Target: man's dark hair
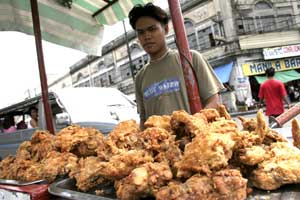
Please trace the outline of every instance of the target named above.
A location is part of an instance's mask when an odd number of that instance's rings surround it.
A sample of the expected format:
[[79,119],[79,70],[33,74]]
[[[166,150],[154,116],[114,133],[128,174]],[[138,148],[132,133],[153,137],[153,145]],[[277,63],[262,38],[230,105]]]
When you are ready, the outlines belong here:
[[152,4],[152,3],[148,3],[144,5],[138,4],[133,7],[129,13],[128,18],[129,16],[129,21],[133,29],[136,30],[136,23],[139,18],[144,17],[151,17],[155,19],[161,23],[165,25],[168,24],[169,18],[167,14],[164,10],[159,7]]
[[265,72],[267,77],[273,77],[275,73],[275,69],[272,67],[268,68],[267,68]]

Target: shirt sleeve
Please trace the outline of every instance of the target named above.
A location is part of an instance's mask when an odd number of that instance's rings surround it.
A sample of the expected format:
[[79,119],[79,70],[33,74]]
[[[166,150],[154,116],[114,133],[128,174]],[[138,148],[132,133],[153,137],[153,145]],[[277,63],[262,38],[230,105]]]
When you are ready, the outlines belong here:
[[283,83],[281,81],[280,84],[281,88],[280,86],[281,92],[280,90],[282,97],[283,97],[287,95],[287,93]]
[[136,76],[135,83],[135,93],[137,106],[137,110],[139,114],[140,118],[140,128],[143,129],[144,127],[144,123],[146,119],[145,118],[145,110],[143,100],[143,91],[141,91],[141,89],[140,85],[141,85],[139,80],[139,76]]
[[219,80],[210,64],[208,62],[199,52],[195,51],[191,51],[193,58],[193,63],[198,83],[199,91],[201,99],[201,100],[204,104],[208,98],[220,92],[224,87],[220,80]]

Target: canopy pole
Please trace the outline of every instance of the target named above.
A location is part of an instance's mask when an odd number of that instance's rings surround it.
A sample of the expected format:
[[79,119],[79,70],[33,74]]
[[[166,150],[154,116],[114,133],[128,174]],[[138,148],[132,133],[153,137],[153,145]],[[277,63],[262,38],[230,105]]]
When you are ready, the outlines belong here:
[[47,80],[44,62],[43,51],[41,37],[40,23],[39,16],[37,0],[31,0],[31,8],[32,12],[33,26],[35,38],[36,48],[38,61],[39,69],[40,80],[41,84],[42,96],[43,104],[45,113],[46,123],[47,129],[49,132],[54,134],[54,129],[52,121],[52,111],[48,101],[48,89]]
[[192,57],[189,49],[189,45],[187,40],[185,28],[179,0],[168,0],[169,7],[176,38],[179,54],[180,52],[180,57],[183,70],[184,77],[187,89],[188,96],[191,113],[193,114],[200,111],[202,108],[197,81],[197,80],[193,71],[189,63],[192,63]]

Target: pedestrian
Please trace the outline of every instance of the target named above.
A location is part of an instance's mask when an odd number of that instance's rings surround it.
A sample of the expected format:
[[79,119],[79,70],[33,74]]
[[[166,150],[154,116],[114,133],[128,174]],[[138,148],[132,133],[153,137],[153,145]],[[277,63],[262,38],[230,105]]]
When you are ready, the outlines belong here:
[[37,128],[38,126],[38,109],[35,107],[30,107],[29,109],[29,113],[31,118],[28,124],[28,128]]
[[271,122],[271,116],[276,118],[278,116],[284,112],[284,104],[283,99],[288,105],[288,107],[290,107],[290,103],[288,99],[286,90],[283,83],[281,81],[274,79],[275,71],[275,69],[271,67],[271,68],[266,69],[265,74],[266,72],[267,80],[261,84],[259,91],[260,107],[262,107],[263,101],[264,100],[265,100],[266,108],[266,114],[269,118],[269,125]]
[[[136,100],[140,117],[140,123],[142,130],[145,120],[152,115],[171,115],[173,111],[182,109],[190,113],[190,109],[186,87],[178,51],[167,48],[166,36],[169,30],[168,24],[169,18],[166,12],[159,7],[149,3],[145,5],[137,5],[130,11],[129,16],[130,24],[137,34],[138,39],[142,47],[150,55],[150,62],[143,67],[137,74],[135,80],[135,90]],[[191,51],[192,57],[192,63],[198,83],[200,98],[205,108],[216,108],[219,102],[219,91],[224,88],[211,67],[201,54],[196,51]]]

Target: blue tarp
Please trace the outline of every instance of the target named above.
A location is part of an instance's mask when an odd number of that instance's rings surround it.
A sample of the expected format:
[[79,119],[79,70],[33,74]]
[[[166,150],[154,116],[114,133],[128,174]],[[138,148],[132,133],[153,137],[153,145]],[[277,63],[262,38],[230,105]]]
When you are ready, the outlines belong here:
[[218,66],[214,68],[214,70],[217,76],[221,81],[223,83],[225,83],[229,81],[230,75],[232,70],[233,64],[233,62],[230,62],[230,63]]

